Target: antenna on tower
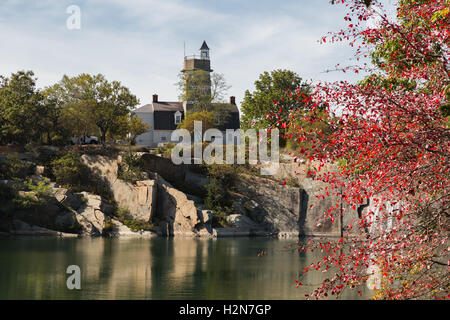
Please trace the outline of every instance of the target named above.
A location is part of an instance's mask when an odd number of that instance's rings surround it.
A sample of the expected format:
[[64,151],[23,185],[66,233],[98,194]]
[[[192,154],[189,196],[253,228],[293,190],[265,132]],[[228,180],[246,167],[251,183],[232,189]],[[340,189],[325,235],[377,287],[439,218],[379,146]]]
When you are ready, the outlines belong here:
[[186,48],[185,41],[183,42],[184,48],[184,57],[186,57]]

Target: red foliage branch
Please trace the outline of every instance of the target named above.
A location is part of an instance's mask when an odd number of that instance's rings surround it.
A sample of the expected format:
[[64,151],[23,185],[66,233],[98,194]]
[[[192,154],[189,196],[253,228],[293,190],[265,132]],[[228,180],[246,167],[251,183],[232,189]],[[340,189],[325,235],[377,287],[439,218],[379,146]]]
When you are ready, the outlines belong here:
[[[320,168],[329,163],[341,163],[339,172],[315,172],[314,178],[330,183],[335,196],[342,189],[343,201],[355,207],[370,197],[373,209],[364,213],[359,220],[360,232],[355,235],[356,226],[339,241],[311,241],[302,250],[322,250],[324,258],[305,269],[305,273],[311,270],[331,271],[333,275],[311,294],[318,299],[329,294],[338,295],[347,287],[356,288],[368,280],[367,270],[375,265],[380,272],[381,280],[376,297],[387,299],[449,298],[450,278],[449,271],[450,181],[450,133],[447,116],[441,112],[440,107],[448,102],[446,96],[449,84],[448,53],[450,30],[448,0],[404,0],[399,2],[396,21],[392,21],[384,14],[380,14],[360,0],[335,1],[348,6],[348,13],[344,19],[349,23],[348,28],[323,38],[322,42],[347,40],[356,50],[357,59],[372,56],[375,68],[364,64],[343,70],[378,72],[359,84],[344,82],[329,84],[318,84],[310,98],[295,92],[297,101],[309,103],[311,111],[302,121],[325,122],[332,132],[326,136],[322,130],[306,130],[297,124],[295,118],[280,120],[280,125],[295,130],[297,142],[312,141],[313,145],[308,148],[301,147],[300,155],[305,155]],[[341,214],[337,205],[324,213],[324,217],[336,221],[335,216]],[[322,117],[318,110],[325,105],[329,114],[340,111],[340,116]],[[366,22],[378,16],[376,27],[369,27]],[[373,5],[380,7],[380,3],[372,1]]]

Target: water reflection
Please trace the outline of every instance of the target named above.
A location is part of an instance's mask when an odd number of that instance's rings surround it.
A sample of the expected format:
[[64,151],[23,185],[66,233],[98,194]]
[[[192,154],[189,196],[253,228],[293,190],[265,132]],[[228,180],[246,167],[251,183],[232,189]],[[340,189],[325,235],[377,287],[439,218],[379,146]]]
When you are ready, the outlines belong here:
[[[323,273],[312,273],[302,279],[303,287],[295,288],[294,280],[298,278],[303,268],[318,258],[310,253],[297,253],[297,249],[283,250],[290,242],[285,240],[263,239],[227,239],[211,240],[177,239],[69,239],[28,239],[0,240],[0,299],[301,299],[327,275]],[[82,274],[81,290],[68,290],[66,286],[66,267],[73,264],[80,266]],[[341,298],[350,299],[359,299],[355,291],[350,290]],[[265,249],[268,253],[262,258],[258,258],[257,254]],[[367,296],[372,292],[362,287],[363,293]]]

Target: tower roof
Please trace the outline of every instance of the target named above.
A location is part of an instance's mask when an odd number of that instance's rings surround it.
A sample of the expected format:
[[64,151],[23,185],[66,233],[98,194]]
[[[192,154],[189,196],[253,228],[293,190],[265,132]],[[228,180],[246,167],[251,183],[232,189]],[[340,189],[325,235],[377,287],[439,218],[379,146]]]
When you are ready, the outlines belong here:
[[206,43],[206,41],[203,41],[203,43],[200,49],[201,50],[205,50],[203,49],[209,50],[209,48]]

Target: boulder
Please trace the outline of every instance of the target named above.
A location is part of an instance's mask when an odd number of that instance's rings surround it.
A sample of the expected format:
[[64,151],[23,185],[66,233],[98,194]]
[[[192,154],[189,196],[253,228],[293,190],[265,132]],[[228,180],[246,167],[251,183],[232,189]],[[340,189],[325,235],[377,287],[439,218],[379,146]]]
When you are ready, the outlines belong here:
[[35,175],[40,176],[42,176],[45,172],[45,167],[43,166],[39,166],[39,165],[35,167]]
[[88,235],[97,236],[102,235],[105,221],[105,214],[101,211],[102,203],[102,198],[97,195],[93,195],[86,192],[82,192],[85,201],[81,207],[77,211],[76,218],[78,222],[81,226],[83,231],[82,233]]
[[80,195],[75,195],[67,189],[63,188],[55,188],[53,192],[53,194],[57,201],[61,204],[66,207],[69,207],[75,210],[76,210],[81,207],[82,203]]

